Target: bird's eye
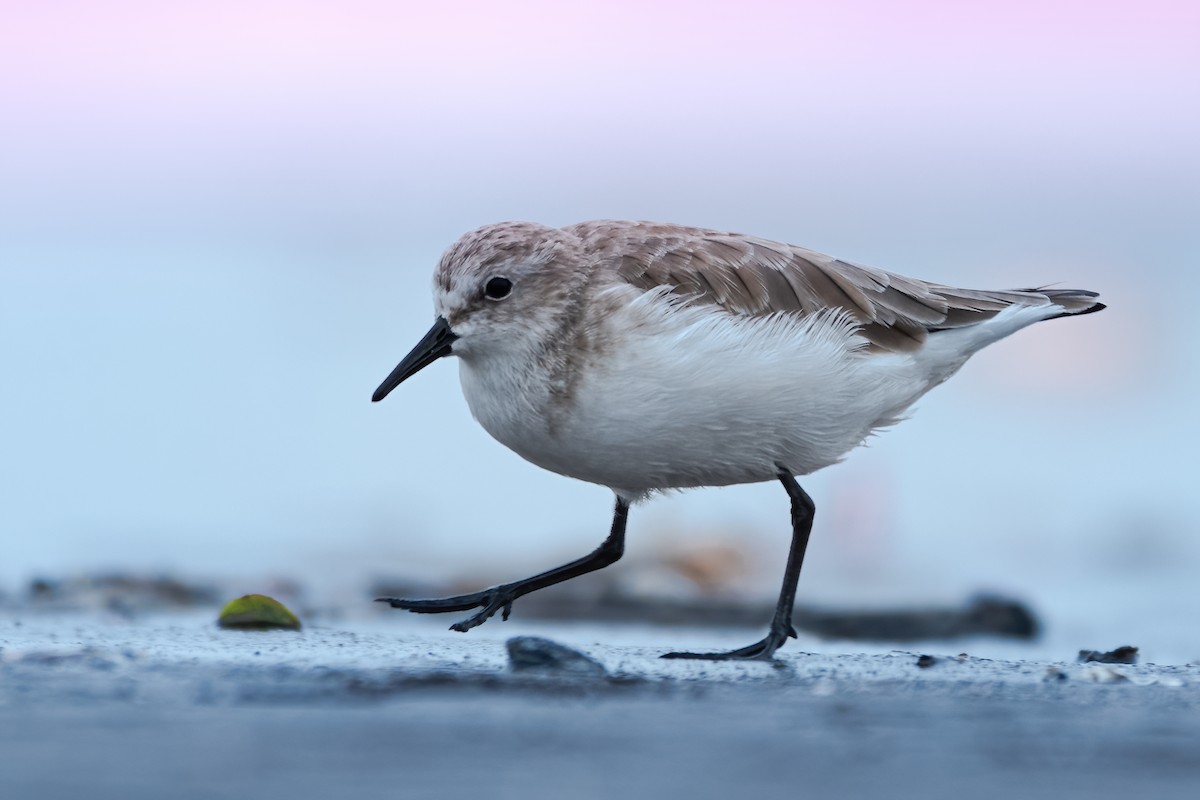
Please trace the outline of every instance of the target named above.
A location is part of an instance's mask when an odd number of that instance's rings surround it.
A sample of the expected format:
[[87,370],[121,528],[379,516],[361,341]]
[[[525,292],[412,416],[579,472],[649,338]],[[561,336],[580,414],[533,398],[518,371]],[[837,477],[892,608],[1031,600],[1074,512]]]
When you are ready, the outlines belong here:
[[494,277],[489,279],[484,288],[484,292],[487,298],[495,300],[503,299],[511,293],[513,284],[509,279],[502,277]]

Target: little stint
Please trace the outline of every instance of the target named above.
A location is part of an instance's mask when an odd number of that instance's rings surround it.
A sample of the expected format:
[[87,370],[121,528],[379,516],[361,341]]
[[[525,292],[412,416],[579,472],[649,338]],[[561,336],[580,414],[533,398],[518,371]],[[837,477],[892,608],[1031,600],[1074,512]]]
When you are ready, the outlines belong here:
[[480,610],[451,628],[466,632],[499,612],[507,620],[514,601],[525,594],[610,565],[622,557],[628,508],[656,491],[779,480],[790,498],[793,536],[777,607],[765,639],[743,648],[720,653],[667,653],[668,658],[770,659],[789,635],[797,583],[813,519],[814,503],[794,479],[839,461],[874,431],[899,421],[916,399],[954,374],[974,352],[1034,322],[1101,311],[1096,292],[1068,289],[968,290],[912,279],[828,257],[805,248],[740,234],[648,222],[594,221],[558,228],[523,222],[496,223],[466,234],[447,250],[434,273],[434,326],[382,383],[371,399],[378,401],[419,370],[445,356],[458,356],[463,392],[474,417],[496,440],[545,470],[609,487],[617,497],[609,537],[589,555],[529,578],[458,596],[438,599],[379,598],[397,608],[423,613]]

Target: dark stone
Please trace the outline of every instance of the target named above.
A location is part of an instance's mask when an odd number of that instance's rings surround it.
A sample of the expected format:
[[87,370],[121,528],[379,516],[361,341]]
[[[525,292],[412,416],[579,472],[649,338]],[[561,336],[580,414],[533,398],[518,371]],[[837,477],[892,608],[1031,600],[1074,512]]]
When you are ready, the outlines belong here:
[[604,666],[590,657],[573,649],[541,637],[520,636],[511,638],[506,643],[511,668],[514,672],[525,671],[534,671],[579,676],[603,677],[608,673]]
[[1089,650],[1079,650],[1078,661],[1084,663],[1091,662],[1117,664],[1137,664],[1138,648],[1133,646],[1121,646],[1110,651],[1104,652]]

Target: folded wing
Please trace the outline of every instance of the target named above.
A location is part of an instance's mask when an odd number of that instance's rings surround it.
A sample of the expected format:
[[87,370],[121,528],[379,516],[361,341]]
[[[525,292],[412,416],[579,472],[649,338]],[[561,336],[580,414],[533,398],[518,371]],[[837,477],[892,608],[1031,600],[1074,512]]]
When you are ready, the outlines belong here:
[[918,349],[931,332],[983,323],[1007,307],[1059,305],[1066,316],[1103,309],[1091,291],[1028,289],[992,291],[962,289],[918,280],[836,259],[801,247],[743,235],[663,224],[599,221],[569,227],[628,284],[647,290],[665,286],[690,301],[716,304],[735,314],[755,316],[776,313],[814,314],[831,309],[843,309],[858,320],[872,350],[900,352]]

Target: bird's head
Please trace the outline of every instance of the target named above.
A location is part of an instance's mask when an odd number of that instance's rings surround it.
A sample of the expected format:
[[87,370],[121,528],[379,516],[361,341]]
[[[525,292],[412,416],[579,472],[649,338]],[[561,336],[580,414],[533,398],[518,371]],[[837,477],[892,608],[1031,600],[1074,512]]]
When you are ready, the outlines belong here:
[[573,300],[588,274],[580,262],[580,240],[564,231],[533,223],[508,222],[486,226],[465,234],[444,253],[435,272],[433,289],[436,318],[434,325],[377,389],[372,398],[378,402],[403,381],[436,360],[453,354],[471,362],[507,354],[535,352],[560,325],[563,316],[573,313]]

